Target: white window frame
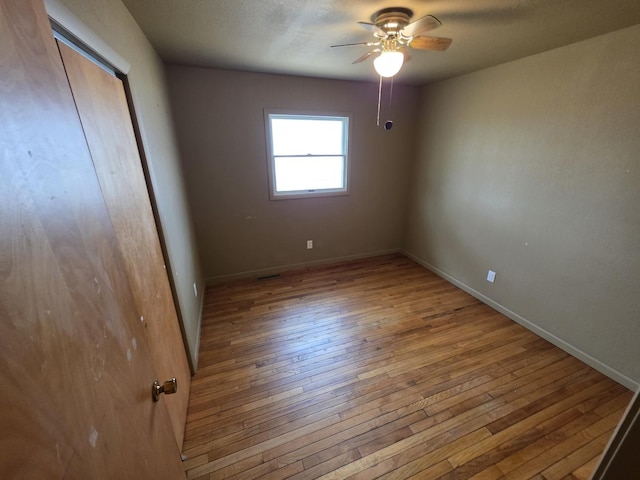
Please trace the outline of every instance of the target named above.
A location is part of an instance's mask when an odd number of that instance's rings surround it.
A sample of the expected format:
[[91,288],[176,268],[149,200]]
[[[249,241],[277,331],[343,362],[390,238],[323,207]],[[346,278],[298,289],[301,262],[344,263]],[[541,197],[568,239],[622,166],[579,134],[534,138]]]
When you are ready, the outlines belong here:
[[[338,112],[328,112],[306,111],[271,109],[264,109],[266,138],[269,190],[270,200],[278,200],[332,196],[349,195],[350,173],[349,144],[351,117],[350,113]],[[343,168],[343,188],[286,191],[276,192],[276,174],[275,161],[276,157],[273,153],[271,118],[280,118],[338,120],[343,121],[343,155],[344,159]],[[300,156],[306,156],[302,151]],[[329,156],[327,155],[315,155],[319,156]]]

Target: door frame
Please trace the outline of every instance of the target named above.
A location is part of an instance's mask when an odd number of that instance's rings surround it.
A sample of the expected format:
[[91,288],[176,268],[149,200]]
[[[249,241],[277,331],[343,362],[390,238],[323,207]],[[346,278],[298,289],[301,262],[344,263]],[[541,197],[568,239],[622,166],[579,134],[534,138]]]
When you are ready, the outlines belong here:
[[78,40],[84,48],[97,58],[113,69],[115,72],[125,76],[130,72],[131,66],[128,62],[83,23],[69,10],[57,0],[43,0],[45,9],[50,19],[58,26],[62,29],[62,33],[68,38],[72,38]]
[[600,459],[599,463],[592,475],[592,480],[600,480],[622,478],[618,475],[626,473],[637,473],[640,469],[639,463],[637,459],[637,444],[640,433],[640,388],[635,393],[635,394],[617,427]]
[[173,300],[187,360],[192,376],[196,370],[187,340],[187,336],[174,278],[172,267],[168,253],[163,229],[146,155],[144,135],[140,127],[136,112],[134,97],[127,76],[131,69],[130,63],[113,49],[81,21],[68,9],[57,0],[43,0],[44,5],[52,24],[52,29],[65,43],[69,44],[92,60],[114,73],[123,83],[143,172],[154,219]]

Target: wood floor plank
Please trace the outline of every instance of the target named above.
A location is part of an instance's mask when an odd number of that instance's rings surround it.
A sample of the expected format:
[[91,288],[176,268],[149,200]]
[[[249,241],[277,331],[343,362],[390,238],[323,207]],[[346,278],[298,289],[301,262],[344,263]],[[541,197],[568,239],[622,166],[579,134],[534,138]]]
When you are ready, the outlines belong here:
[[[527,478],[540,473],[545,476],[543,470],[563,461],[577,450],[582,447],[594,438],[604,435],[608,438],[623,412],[621,411],[587,426],[578,432],[561,442],[555,444],[542,452],[537,456],[507,474],[505,478],[516,480],[522,478]],[[601,448],[596,454],[602,452]]]
[[[502,466],[505,470],[500,470],[502,476],[506,470],[506,465],[499,461],[516,454],[535,441],[544,437],[559,437],[559,432],[573,421],[579,418],[585,418],[584,414],[599,405],[593,402],[593,398],[600,398],[601,402],[603,396],[598,397],[592,397],[569,409],[562,411],[548,420],[536,425],[516,436],[509,436],[507,441],[470,460],[464,467],[455,469],[458,476],[474,476],[475,471],[479,473],[494,466]],[[600,417],[593,415],[594,421]],[[588,471],[593,471],[594,466]]]
[[591,475],[595,470],[600,460],[601,455],[600,453],[588,462],[583,464],[570,474],[577,480],[589,480],[591,477]]
[[588,478],[632,393],[402,255],[387,256],[303,269],[265,280],[243,280],[207,288],[205,295],[198,374],[193,379],[184,443],[185,467],[189,480],[238,479],[375,479],[467,479]]

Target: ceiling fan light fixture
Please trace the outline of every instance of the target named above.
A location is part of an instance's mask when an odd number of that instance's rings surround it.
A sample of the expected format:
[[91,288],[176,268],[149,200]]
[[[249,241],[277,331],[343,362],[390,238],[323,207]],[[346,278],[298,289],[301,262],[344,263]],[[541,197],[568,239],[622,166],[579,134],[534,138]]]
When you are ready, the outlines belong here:
[[392,77],[400,71],[404,61],[404,53],[397,51],[383,51],[379,56],[374,59],[374,68],[379,75],[383,77]]

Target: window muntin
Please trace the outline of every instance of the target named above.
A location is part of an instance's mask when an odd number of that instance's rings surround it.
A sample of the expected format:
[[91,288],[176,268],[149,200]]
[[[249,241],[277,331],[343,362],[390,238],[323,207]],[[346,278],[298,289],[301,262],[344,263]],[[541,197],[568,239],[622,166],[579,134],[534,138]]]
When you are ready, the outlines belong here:
[[272,199],[293,198],[312,196],[343,195],[348,193],[348,145],[349,117],[338,115],[280,113],[267,111],[265,115],[267,130],[267,141],[269,152],[270,195]]

